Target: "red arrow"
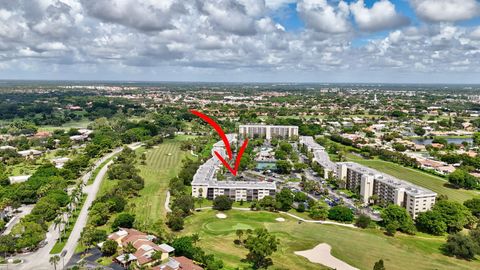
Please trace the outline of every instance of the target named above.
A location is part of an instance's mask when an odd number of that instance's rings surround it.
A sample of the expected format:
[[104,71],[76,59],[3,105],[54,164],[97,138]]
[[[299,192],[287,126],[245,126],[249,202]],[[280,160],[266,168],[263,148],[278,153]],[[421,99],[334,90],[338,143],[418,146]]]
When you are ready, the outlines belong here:
[[248,139],[245,139],[239,151],[235,161],[235,165],[234,169],[232,169],[228,162],[216,151],[214,152],[217,157],[228,170],[235,176],[237,175],[238,169],[240,164],[241,158],[248,144]]
[[228,154],[230,161],[232,158],[232,153],[229,141],[224,132],[222,128],[212,119],[206,115],[202,113],[195,110],[190,110],[190,112],[197,116],[201,118],[213,127],[220,136],[222,140],[223,141]]
[[[230,143],[223,130],[215,121],[206,115],[202,113],[195,110],[190,110],[193,114],[201,118],[213,127],[220,136],[224,144],[230,160],[232,159],[232,153]],[[237,155],[235,162],[235,167],[232,169],[229,163],[216,151],[214,152],[217,157],[228,170],[236,177],[242,156],[248,144],[248,139],[245,139]]]

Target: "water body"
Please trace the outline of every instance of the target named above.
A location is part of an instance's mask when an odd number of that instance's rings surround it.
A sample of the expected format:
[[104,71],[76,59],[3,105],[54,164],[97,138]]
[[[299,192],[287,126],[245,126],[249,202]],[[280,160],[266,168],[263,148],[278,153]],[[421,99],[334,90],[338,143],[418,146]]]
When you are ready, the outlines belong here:
[[[459,145],[463,143],[463,142],[467,142],[470,144],[472,144],[474,139],[467,137],[463,138],[445,138],[449,144],[450,143],[451,143]],[[412,141],[417,144],[424,145],[432,144],[433,139],[413,139]]]

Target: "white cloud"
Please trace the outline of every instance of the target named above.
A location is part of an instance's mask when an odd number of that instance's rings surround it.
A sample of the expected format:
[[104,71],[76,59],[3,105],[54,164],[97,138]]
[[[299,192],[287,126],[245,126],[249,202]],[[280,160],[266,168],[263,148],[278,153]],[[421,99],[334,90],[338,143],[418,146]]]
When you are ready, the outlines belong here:
[[474,17],[479,15],[479,9],[480,11],[479,3],[475,0],[411,0],[411,3],[416,12],[418,16],[428,21],[457,21],[470,19]]
[[409,22],[408,18],[396,12],[395,7],[389,0],[383,0],[374,3],[370,9],[366,7],[363,0],[359,0],[356,2],[350,4],[350,9],[360,30],[365,31],[376,31],[394,28],[402,26],[407,25]]
[[294,3],[297,1],[295,0],[265,0],[266,4],[267,7],[273,10],[277,9],[283,6]]
[[344,1],[340,1],[337,7],[332,6],[325,0],[300,0],[297,4],[297,10],[308,27],[320,32],[336,34],[348,32],[350,29],[350,25],[348,21],[349,11],[349,7]]
[[[23,4],[17,5],[0,0],[0,66],[7,67],[8,74],[35,74],[42,70],[44,79],[57,71],[58,80],[70,73],[72,78],[92,78],[113,79],[108,74],[123,79],[170,79],[167,74],[181,76],[185,73],[191,79],[216,79],[223,80],[229,74],[238,78],[264,79],[263,75],[268,75],[269,80],[297,80],[310,73],[314,80],[326,72],[334,76],[340,72],[368,72],[372,71],[391,72],[449,72],[456,66],[455,72],[469,73],[480,72],[480,28],[462,26],[447,22],[404,27],[395,30],[398,15],[390,1],[383,0],[368,8],[359,0],[350,6],[343,1],[301,0],[296,8],[307,27],[293,31],[276,19],[286,9],[283,3],[276,14],[272,7],[272,3],[254,0],[186,0],[182,1],[132,0],[60,0],[20,0]],[[357,36],[350,22],[353,18],[361,31],[374,31],[391,27],[392,31],[384,37],[360,34],[370,39],[365,46],[351,46]],[[275,77],[279,72],[286,77]],[[3,78],[9,75],[2,71]],[[198,77],[189,76],[196,73]]]

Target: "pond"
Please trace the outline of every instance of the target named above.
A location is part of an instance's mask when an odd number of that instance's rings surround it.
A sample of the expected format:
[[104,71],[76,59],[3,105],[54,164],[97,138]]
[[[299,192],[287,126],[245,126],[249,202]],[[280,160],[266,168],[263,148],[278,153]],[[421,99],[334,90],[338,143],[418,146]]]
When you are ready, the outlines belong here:
[[[451,143],[459,145],[460,144],[462,144],[462,142],[467,142],[472,145],[473,139],[469,137],[465,137],[463,138],[445,138],[449,144]],[[423,145],[427,145],[432,143],[433,140],[431,139],[413,139],[412,141],[417,144]]]

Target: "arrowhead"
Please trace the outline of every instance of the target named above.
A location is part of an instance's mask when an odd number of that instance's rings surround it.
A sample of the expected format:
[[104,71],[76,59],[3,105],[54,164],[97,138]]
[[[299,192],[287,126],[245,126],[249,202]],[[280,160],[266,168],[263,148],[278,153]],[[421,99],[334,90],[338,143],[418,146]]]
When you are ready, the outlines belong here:
[[246,139],[243,143],[237,155],[235,162],[235,166],[233,169],[230,165],[217,151],[214,152],[217,157],[228,170],[235,176],[237,175],[237,174],[241,159],[246,148],[248,144],[248,139]]

